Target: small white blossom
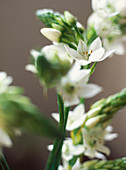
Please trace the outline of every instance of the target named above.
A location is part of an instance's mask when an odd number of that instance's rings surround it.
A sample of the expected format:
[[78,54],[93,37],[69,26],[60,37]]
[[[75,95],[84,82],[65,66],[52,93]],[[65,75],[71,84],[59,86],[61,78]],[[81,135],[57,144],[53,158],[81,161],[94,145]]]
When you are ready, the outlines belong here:
[[[84,154],[84,149],[83,145],[79,144],[77,145],[73,145],[73,142],[71,138],[68,138],[65,140],[64,141],[62,149],[62,156],[63,160],[68,161],[72,159],[74,155],[75,156],[78,156],[82,154],[83,152]],[[49,152],[50,151],[53,149],[53,145],[49,145],[48,148]]]
[[118,136],[116,133],[112,134],[110,132],[112,131],[112,127],[110,126],[109,126],[105,129],[104,129],[100,126],[93,128],[88,130],[84,128],[83,129],[82,134],[83,132],[83,142],[85,151],[84,152],[85,155],[91,158],[96,158],[94,157],[101,159],[105,159],[105,157],[102,153],[106,154],[107,155],[111,154],[110,153],[110,151],[108,147],[104,146],[105,141],[110,141],[114,139]]
[[12,77],[6,75],[8,74],[5,72],[0,72],[0,94],[6,91],[11,83],[12,83],[13,79]]
[[62,78],[60,82],[57,86],[57,90],[62,96],[63,97],[65,106],[70,106],[75,105],[80,103],[80,99],[81,97],[86,98],[94,97],[97,94],[102,91],[102,88],[99,86],[95,84],[90,84],[92,83],[87,84],[87,82],[89,78],[90,72],[90,70],[80,70],[80,67],[76,62],[70,71],[69,71],[67,75]]
[[[74,110],[69,112],[67,123],[66,128],[66,130],[71,131],[81,126],[84,122],[86,118],[85,109],[84,105],[82,104],[81,104],[77,106]],[[59,122],[59,113],[52,113],[53,118]]]
[[86,65],[92,62],[97,62],[102,61],[112,54],[115,51],[113,50],[105,52],[105,50],[102,46],[102,42],[99,37],[95,39],[89,47],[88,48],[86,44],[83,40],[79,40],[79,45],[78,43],[77,51],[67,46],[65,46],[67,51],[69,55],[75,59],[80,65]]

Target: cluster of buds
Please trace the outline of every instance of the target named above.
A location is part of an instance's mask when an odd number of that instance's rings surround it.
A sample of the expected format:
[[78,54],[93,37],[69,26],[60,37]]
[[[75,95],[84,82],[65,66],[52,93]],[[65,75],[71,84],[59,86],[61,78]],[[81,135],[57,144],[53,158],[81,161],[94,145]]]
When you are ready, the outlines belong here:
[[79,39],[82,39],[82,35],[84,32],[84,28],[70,12],[66,11],[65,10],[64,15],[57,13],[59,12],[54,12],[53,10],[45,9],[43,10],[37,10],[36,14],[39,19],[47,26],[50,28],[45,28],[41,29],[41,33],[50,40],[56,42],[60,42],[65,43],[71,46],[72,47],[76,48],[75,43],[77,46]]
[[96,169],[103,170],[125,170],[126,168],[126,158],[121,158],[123,159],[118,159],[110,161],[103,160],[101,161],[97,160],[93,160],[85,162],[80,168],[80,170],[82,169],[85,170],[98,170]]

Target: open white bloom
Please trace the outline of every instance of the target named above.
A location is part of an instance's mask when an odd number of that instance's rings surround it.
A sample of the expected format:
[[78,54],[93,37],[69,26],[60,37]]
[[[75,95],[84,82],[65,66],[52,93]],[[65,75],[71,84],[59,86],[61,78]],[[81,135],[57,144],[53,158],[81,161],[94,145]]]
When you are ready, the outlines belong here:
[[75,59],[80,65],[86,65],[92,62],[98,62],[102,61],[112,54],[115,51],[113,50],[105,52],[105,50],[102,46],[102,42],[99,37],[95,39],[89,47],[87,47],[86,43],[82,40],[80,38],[79,43],[77,49],[77,51],[67,46],[65,46],[67,51],[69,55]]
[[103,90],[102,89],[100,86],[99,86],[95,84],[90,84],[92,83],[87,84],[88,78],[89,80],[90,70],[80,70],[80,68],[79,64],[75,63],[72,68],[67,74],[67,75],[62,78],[60,82],[57,86],[57,90],[62,96],[63,97],[65,106],[70,106],[75,105],[80,103],[80,99],[81,97],[85,98],[89,98],[94,96]]
[[[68,161],[72,159],[74,155],[75,156],[78,156],[82,154],[83,152],[84,154],[84,149],[83,145],[79,144],[77,145],[73,145],[73,142],[71,138],[68,138],[65,140],[64,141],[62,149],[62,156],[63,160]],[[49,152],[50,151],[53,149],[53,145],[49,145],[48,148]]]
[[[77,106],[74,110],[69,112],[67,123],[66,128],[66,130],[71,131],[81,126],[84,122],[86,118],[86,114],[84,114],[85,112],[85,108],[83,104],[81,104]],[[59,113],[52,113],[53,118],[59,122]]]
[[108,147],[104,146],[105,141],[110,141],[114,139],[118,136],[116,133],[112,134],[110,132],[112,131],[112,127],[110,126],[109,126],[105,129],[104,129],[100,126],[93,128],[88,130],[84,128],[83,129],[83,140],[85,152],[84,153],[85,155],[91,158],[96,158],[94,157],[101,159],[105,159],[105,156],[101,153],[107,154],[105,155],[109,155],[110,153],[110,151]]
[[12,77],[6,75],[8,74],[5,72],[0,72],[0,94],[4,92],[8,89],[8,87],[12,82],[13,81]]
[[12,146],[12,142],[10,138],[7,133],[0,128],[0,149],[3,147],[11,147]]
[[[63,166],[60,165],[58,168],[58,170],[69,170],[69,165],[67,161],[63,160]],[[80,159],[78,158],[76,162],[72,168],[71,170],[78,170],[81,166]]]

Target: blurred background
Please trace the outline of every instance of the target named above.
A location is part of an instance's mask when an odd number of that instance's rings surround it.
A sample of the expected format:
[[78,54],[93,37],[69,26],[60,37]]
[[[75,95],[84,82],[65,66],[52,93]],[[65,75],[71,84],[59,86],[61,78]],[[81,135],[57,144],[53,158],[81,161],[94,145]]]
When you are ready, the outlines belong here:
[[[23,87],[25,90],[25,95],[31,98],[32,102],[37,105],[46,116],[51,117],[50,114],[55,111],[58,111],[56,98],[56,94],[54,90],[50,90],[48,93],[48,98],[43,97],[43,90],[35,76],[32,73],[25,71],[25,65],[29,63],[29,52],[31,48],[38,47],[42,47],[46,45],[52,43],[41,35],[39,30],[44,26],[35,16],[35,10],[45,8],[50,8],[63,13],[63,11],[68,10],[76,16],[77,16],[80,22],[86,26],[86,21],[88,17],[92,12],[91,7],[90,0],[84,0],[86,1],[79,0],[75,1],[71,0],[23,0],[0,0],[0,71],[5,71],[14,78],[13,85],[17,85]],[[47,145],[53,142],[52,141],[43,137],[32,135],[26,134],[14,140],[14,147],[11,149],[5,149],[4,152],[9,165],[12,170],[43,170],[49,153],[47,150]],[[95,72],[90,81],[98,84],[103,87],[104,91],[96,97],[91,99],[87,99],[86,108],[88,109],[92,103],[101,98],[106,97],[121,90],[122,88],[126,87],[126,56],[113,56],[113,58],[105,60],[105,61],[98,64]],[[110,158],[112,159],[121,157],[125,156],[126,150],[125,144],[126,142],[126,135],[125,131],[126,127],[126,109],[122,110],[115,117],[113,121],[114,131],[119,134],[119,138],[106,144],[110,147],[112,152]]]

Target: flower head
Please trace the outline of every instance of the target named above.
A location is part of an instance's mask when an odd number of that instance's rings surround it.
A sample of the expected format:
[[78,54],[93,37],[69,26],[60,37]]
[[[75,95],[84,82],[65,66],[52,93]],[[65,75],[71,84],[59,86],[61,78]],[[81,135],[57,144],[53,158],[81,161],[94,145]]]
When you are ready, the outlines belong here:
[[112,134],[110,132],[112,131],[112,127],[111,126],[107,126],[105,129],[100,126],[97,126],[97,127],[90,129],[89,130],[85,128],[83,128],[83,142],[85,150],[84,154],[89,157],[94,158],[96,157],[100,159],[105,159],[105,156],[101,153],[107,154],[105,155],[109,155],[110,153],[110,151],[108,147],[104,146],[105,140],[108,141],[115,139],[118,135],[116,133]]
[[57,88],[56,86],[57,91],[61,94],[64,100],[65,106],[69,106],[79,104],[80,100],[81,97],[85,98],[89,98],[94,96],[100,92],[101,92],[102,88],[99,86],[95,84],[87,84],[88,78],[89,80],[90,70],[80,70],[80,66],[76,63],[75,63],[71,70],[67,73],[67,75],[62,78],[59,84],[57,84]]
[[102,61],[112,54],[115,51],[113,50],[105,52],[105,50],[102,46],[102,42],[99,37],[95,39],[89,47],[86,44],[83,40],[79,40],[79,45],[78,43],[77,51],[67,46],[65,46],[67,51],[69,55],[75,59],[80,65],[87,65],[92,62],[97,62]]

